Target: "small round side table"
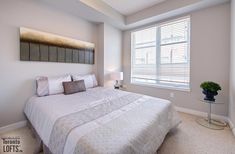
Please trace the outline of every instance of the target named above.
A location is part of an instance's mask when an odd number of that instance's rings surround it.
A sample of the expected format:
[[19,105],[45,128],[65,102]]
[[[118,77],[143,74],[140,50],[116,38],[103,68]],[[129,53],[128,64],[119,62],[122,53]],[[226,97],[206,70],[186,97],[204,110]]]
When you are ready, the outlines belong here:
[[200,101],[209,105],[208,117],[206,118],[200,118],[196,119],[196,122],[201,125],[210,129],[217,130],[222,130],[227,126],[226,122],[215,120],[214,121],[211,117],[211,105],[214,104],[225,104],[223,103],[219,103],[211,101],[206,100],[202,100]]

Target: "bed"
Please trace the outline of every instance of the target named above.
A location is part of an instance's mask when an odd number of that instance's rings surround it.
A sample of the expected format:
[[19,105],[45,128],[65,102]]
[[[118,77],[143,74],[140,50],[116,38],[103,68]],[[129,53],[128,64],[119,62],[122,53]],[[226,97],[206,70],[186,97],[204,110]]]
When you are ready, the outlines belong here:
[[25,114],[45,146],[49,149],[50,153],[57,154],[108,154],[130,154],[135,153],[139,154],[148,153],[148,154],[155,153],[163,141],[167,133],[181,122],[175,110],[173,105],[170,101],[143,95],[108,88],[98,87],[95,88],[91,88],[86,91],[70,95],[59,94],[42,97],[33,96],[27,103],[24,110]]

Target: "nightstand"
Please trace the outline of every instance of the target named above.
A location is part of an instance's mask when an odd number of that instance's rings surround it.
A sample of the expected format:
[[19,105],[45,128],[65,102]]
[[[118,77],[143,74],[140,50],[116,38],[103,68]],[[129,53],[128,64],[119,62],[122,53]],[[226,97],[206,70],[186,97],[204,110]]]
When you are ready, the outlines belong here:
[[206,118],[200,118],[196,119],[196,122],[201,125],[207,128],[217,130],[222,130],[227,126],[226,122],[221,121],[212,119],[211,116],[211,106],[214,105],[223,104],[225,103],[220,103],[212,101],[204,100],[202,100],[200,101],[209,105],[208,117]]

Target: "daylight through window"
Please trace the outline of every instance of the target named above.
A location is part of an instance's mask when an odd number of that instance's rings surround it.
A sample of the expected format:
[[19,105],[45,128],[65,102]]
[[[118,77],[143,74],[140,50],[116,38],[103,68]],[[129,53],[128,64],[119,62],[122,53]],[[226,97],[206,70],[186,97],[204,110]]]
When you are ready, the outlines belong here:
[[136,83],[154,85],[158,85],[170,87],[174,87],[186,89],[189,89],[190,77],[190,18],[186,18],[160,25],[134,32],[132,32],[132,51],[131,82]]

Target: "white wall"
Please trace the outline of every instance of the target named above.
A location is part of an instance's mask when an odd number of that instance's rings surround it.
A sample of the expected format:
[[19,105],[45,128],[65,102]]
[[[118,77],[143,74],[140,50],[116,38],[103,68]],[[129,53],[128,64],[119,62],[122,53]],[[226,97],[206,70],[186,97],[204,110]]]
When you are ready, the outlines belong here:
[[[211,80],[217,82],[222,86],[223,90],[219,94],[217,98],[218,101],[226,104],[214,105],[213,108],[213,112],[220,115],[228,116],[229,85],[229,78],[230,34],[230,3],[223,4],[191,13],[191,72],[191,92],[185,92],[181,91],[171,90],[149,87],[139,86],[130,84],[131,66],[131,31],[125,31],[123,34],[123,59],[124,79],[124,83],[127,87],[127,90],[167,99],[171,100],[174,104],[178,106],[197,110],[207,112],[208,107],[204,104],[199,101],[204,98],[200,88],[200,83],[207,80]],[[171,92],[174,92],[175,96],[174,98],[169,97]]]
[[[229,117],[233,123],[234,127],[235,125],[235,41],[234,43],[235,39],[235,0],[232,0],[231,5],[231,57],[230,74],[230,98],[229,113]],[[234,131],[235,133],[235,130]]]
[[120,30],[113,27],[107,24],[101,24],[97,27],[99,27],[99,50],[98,61],[100,62],[98,66],[98,74],[101,85],[106,87],[110,87],[114,85],[114,80],[113,82],[110,78],[110,73],[113,72],[117,71],[121,71],[122,63],[122,33]]
[[97,72],[98,82],[100,86],[104,86],[104,53],[105,55],[104,50],[104,45],[105,47],[104,40],[104,24],[102,23],[98,25],[98,48],[99,54],[97,56],[97,60],[98,58],[97,63],[98,61]]
[[[74,17],[59,10],[51,8],[40,3],[40,1],[24,0],[1,0],[0,5],[0,72],[1,70],[0,79],[0,127],[19,121],[24,119],[23,112],[24,105],[26,101],[35,91],[35,85],[34,80],[36,76],[43,75],[53,76],[68,73],[74,73],[83,74],[91,72],[96,72],[97,58],[94,65],[70,64],[60,63],[38,62],[23,62],[19,60],[20,55],[19,44],[19,27],[23,26],[68,37],[80,40],[96,43],[97,37],[97,26],[80,18]],[[96,54],[97,56],[97,49]]]
[[113,82],[110,78],[110,73],[112,72],[121,71],[122,63],[122,32],[119,30],[107,24],[105,24],[104,38],[105,42],[105,46],[104,51],[105,51],[104,58],[104,68],[105,66],[104,73],[104,77],[105,81],[104,86],[108,86],[109,87],[114,85],[114,80]]

